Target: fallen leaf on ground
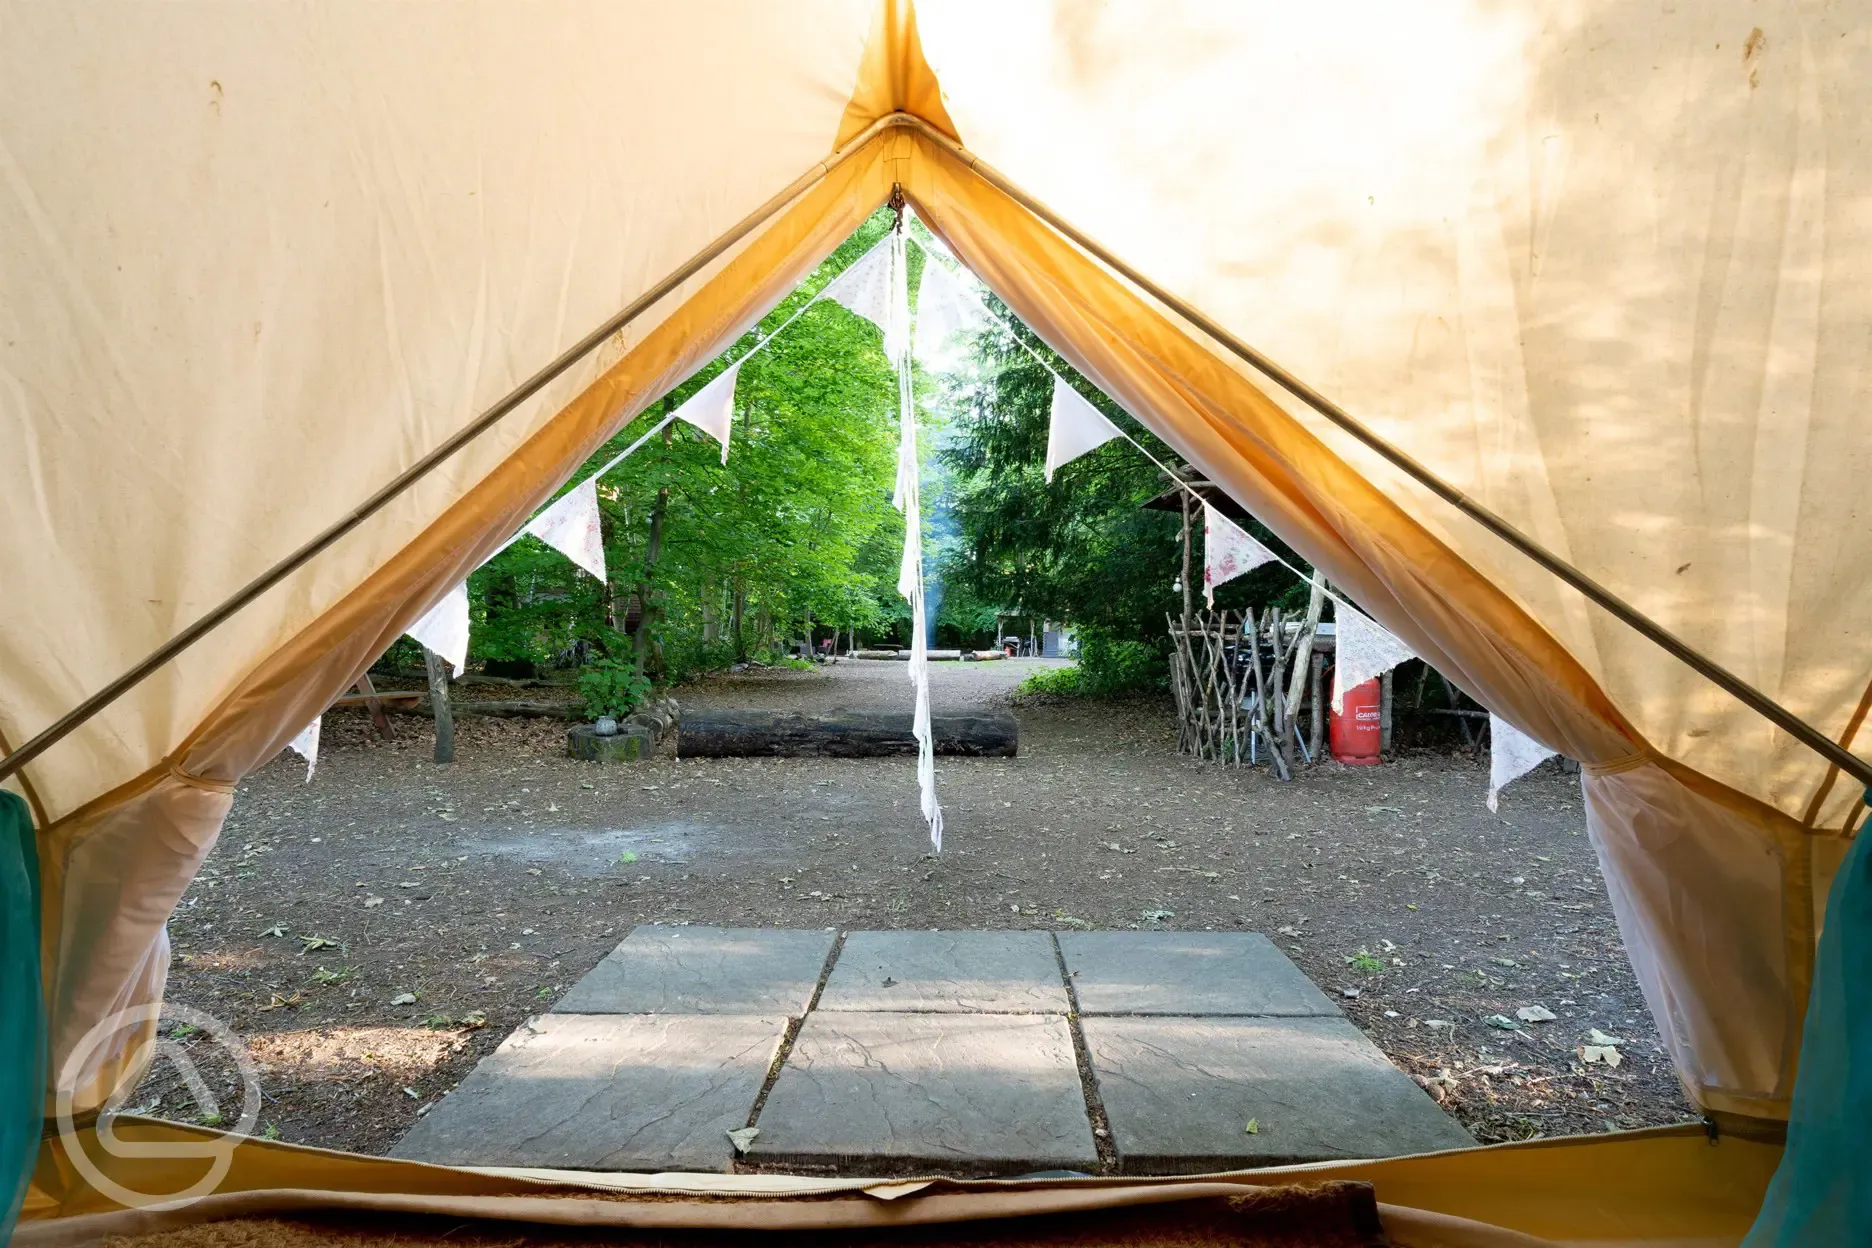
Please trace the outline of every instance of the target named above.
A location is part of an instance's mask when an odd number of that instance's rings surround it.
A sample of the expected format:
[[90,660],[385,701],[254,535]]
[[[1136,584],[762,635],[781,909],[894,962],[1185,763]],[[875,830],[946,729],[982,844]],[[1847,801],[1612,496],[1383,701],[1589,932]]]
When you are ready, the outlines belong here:
[[727,1131],[726,1133],[737,1153],[744,1154],[761,1132],[759,1128],[753,1127],[744,1127]]
[[365,908],[372,908],[383,905],[386,900],[380,896],[372,896],[366,898],[363,903]]
[[393,997],[389,1002],[392,1006],[415,1004],[418,999],[415,993],[411,992],[403,992]]
[[1596,1046],[1611,1046],[1621,1044],[1626,1041],[1618,1037],[1609,1035],[1593,1027],[1589,1032],[1589,1043]]
[[1485,1021],[1488,1026],[1499,1030],[1516,1031],[1520,1029],[1518,1023],[1499,1013],[1487,1017]]
[[1617,1068],[1623,1060],[1622,1055],[1617,1048],[1610,1045],[1586,1045],[1581,1048],[1582,1060],[1586,1063],[1603,1063],[1612,1068]]
[[1259,1126],[1257,1118],[1250,1118],[1245,1125],[1245,1133],[1251,1135],[1255,1135],[1259,1134]]
[[1518,1019],[1525,1022],[1539,1022],[1554,1021],[1558,1016],[1542,1005],[1537,1004],[1519,1008],[1515,1014]]
[[260,937],[285,937],[288,933],[288,929],[282,924],[276,924],[259,933]]

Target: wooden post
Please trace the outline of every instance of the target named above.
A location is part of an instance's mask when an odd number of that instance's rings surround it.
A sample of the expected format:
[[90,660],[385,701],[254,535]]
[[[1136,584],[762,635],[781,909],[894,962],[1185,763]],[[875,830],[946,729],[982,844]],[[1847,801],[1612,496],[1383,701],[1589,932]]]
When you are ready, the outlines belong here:
[[391,739],[393,734],[382,701],[378,698],[368,673],[363,673],[355,684],[356,692],[364,697],[364,704],[377,731],[382,739],[387,740]]
[[1276,738],[1269,727],[1269,692],[1258,646],[1259,629],[1253,626],[1254,614],[1251,610],[1248,614],[1249,627],[1245,628],[1243,639],[1248,645],[1252,660],[1253,675],[1257,694],[1256,707],[1252,731],[1256,732],[1270,751],[1270,760],[1280,780],[1289,780],[1291,776],[1283,743]]
[[1325,708],[1326,698],[1324,672],[1325,668],[1325,657],[1323,653],[1315,653],[1311,656],[1310,719],[1310,753],[1315,762],[1320,761],[1325,743]]
[[449,701],[448,678],[448,666],[442,658],[424,646],[424,658],[436,728],[435,763],[448,764],[454,761],[454,742],[452,712]]
[[1389,754],[1392,749],[1393,726],[1394,670],[1386,670],[1381,677],[1381,737],[1380,746],[1381,754]]
[[1325,598],[1325,581],[1323,575],[1316,569],[1312,576],[1306,621],[1299,639],[1287,696],[1288,705],[1297,711],[1309,672],[1311,658]]
[[1182,512],[1182,571],[1181,576],[1182,598],[1182,627],[1187,632],[1192,626],[1191,544],[1192,540],[1192,513],[1189,490],[1181,492]]
[[1279,608],[1269,607],[1267,615],[1267,628],[1271,646],[1268,696],[1271,703],[1270,708],[1275,736],[1285,747],[1289,717],[1285,696],[1285,665],[1287,652],[1285,646],[1284,622]]

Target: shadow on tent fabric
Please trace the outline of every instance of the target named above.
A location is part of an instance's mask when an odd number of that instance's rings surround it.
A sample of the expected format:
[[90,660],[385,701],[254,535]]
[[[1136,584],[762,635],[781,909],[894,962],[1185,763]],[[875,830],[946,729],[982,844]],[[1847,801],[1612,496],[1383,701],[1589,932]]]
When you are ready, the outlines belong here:
[[32,822],[26,802],[14,793],[0,791],[0,1053],[22,1054],[26,1060],[0,1062],[0,1243],[10,1239],[40,1147],[45,1029],[40,975],[38,867]]
[[1864,1152],[1872,1126],[1872,997],[1866,990],[1872,979],[1872,836],[1860,834],[1832,882],[1818,948],[1790,1116],[1787,1147],[1744,1248],[1777,1248],[1872,1243],[1872,1186],[1864,1178]]

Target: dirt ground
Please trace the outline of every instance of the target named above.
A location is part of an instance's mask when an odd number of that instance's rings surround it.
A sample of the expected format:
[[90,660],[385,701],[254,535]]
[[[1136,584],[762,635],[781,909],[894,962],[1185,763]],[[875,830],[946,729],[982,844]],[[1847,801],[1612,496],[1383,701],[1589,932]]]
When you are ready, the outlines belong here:
[[[1087,928],[1248,929],[1267,933],[1395,1061],[1484,1142],[1676,1122],[1690,1116],[1631,973],[1585,831],[1578,781],[1546,766],[1504,793],[1499,816],[1485,808],[1486,759],[1423,753],[1365,769],[1324,762],[1283,785],[1263,770],[1227,768],[1178,756],[1168,701],[1022,700],[1019,758],[937,760],[947,827],[945,853],[932,857],[917,807],[913,760],[661,760],[605,767],[564,757],[564,724],[534,719],[462,718],[455,764],[435,766],[428,720],[393,715],[394,741],[379,741],[361,711],[328,714],[316,778],[286,754],[244,781],[221,839],[172,920],[171,999],[222,1018],[246,1039],[261,1071],[260,1134],[317,1145],[381,1153],[528,1015],[542,1011],[639,923],[844,928]],[[910,692],[901,663],[847,662],[811,672],[758,671],[676,690],[686,705],[908,710]],[[937,712],[1006,704],[1012,687],[1045,659],[933,667]],[[198,1107],[169,1064],[159,1062],[128,1104],[162,1116],[195,1116]],[[1595,1030],[1617,1038],[1618,1066],[1582,1060]],[[1516,1010],[1539,1006],[1552,1021],[1517,1021]]]

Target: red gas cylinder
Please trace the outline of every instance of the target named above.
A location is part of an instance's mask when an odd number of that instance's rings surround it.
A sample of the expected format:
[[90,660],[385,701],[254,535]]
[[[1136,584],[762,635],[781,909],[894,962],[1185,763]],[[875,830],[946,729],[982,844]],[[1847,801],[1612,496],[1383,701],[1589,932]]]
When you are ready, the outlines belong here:
[[1343,710],[1332,712],[1330,718],[1330,746],[1333,756],[1341,763],[1352,765],[1369,765],[1380,763],[1381,727],[1381,688],[1379,679],[1371,679],[1343,693]]

